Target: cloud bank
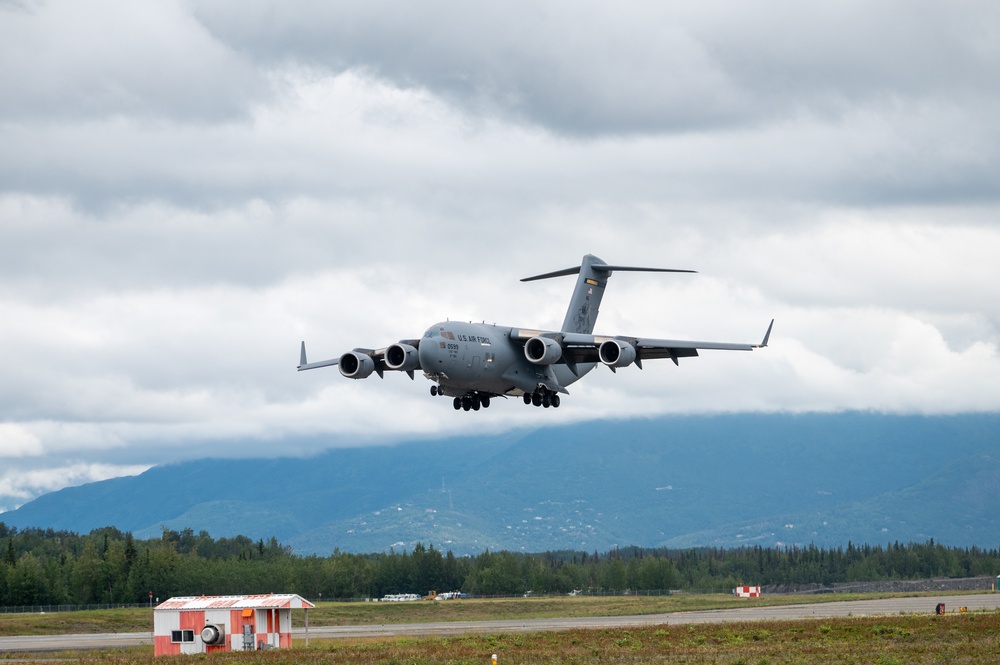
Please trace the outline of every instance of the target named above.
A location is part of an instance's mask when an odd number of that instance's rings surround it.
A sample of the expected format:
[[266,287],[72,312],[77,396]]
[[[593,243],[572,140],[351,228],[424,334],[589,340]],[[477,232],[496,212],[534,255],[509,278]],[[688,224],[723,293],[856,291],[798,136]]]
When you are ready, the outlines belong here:
[[[141,470],[183,456],[307,454],[325,446],[480,432],[588,419],[684,412],[873,410],[908,413],[965,413],[1000,409],[1000,225],[1000,128],[1000,11],[994,3],[683,3],[517,3],[494,7],[393,3],[134,3],[0,2],[0,361],[0,510],[59,487]],[[428,397],[429,382],[394,376],[351,383],[333,369],[297,374],[298,340],[306,339],[314,359],[418,336],[432,323],[449,318],[555,328],[563,317],[572,279],[521,284],[517,278],[575,265],[586,252],[611,262],[696,269],[697,275],[615,274],[602,308],[599,332],[754,343],[776,317],[771,348],[749,354],[705,353],[699,359],[594,374],[574,387],[558,412],[503,402],[474,415]]]

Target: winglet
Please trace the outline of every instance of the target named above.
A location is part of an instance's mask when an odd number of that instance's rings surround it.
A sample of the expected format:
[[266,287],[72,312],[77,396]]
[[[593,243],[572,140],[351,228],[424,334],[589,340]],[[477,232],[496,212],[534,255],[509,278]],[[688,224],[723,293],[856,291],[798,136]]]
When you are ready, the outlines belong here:
[[339,358],[321,361],[308,364],[304,340],[303,342],[302,340],[300,350],[300,363],[297,368],[298,371],[308,370],[317,368],[337,365],[339,362]]
[[768,346],[769,335],[770,336],[774,321],[774,319],[772,319],[766,332],[761,344],[755,346],[754,348],[764,348]]

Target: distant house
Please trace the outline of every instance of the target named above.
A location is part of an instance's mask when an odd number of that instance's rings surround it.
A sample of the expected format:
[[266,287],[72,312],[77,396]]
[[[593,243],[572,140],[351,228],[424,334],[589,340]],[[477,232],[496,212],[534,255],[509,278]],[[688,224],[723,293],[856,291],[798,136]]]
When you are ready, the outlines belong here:
[[291,609],[306,609],[306,627],[308,631],[308,610],[315,605],[295,594],[263,594],[259,595],[179,597],[168,599],[154,609],[154,633],[155,655],[193,654],[220,651],[244,651],[291,647]]
[[753,598],[761,596],[761,586],[740,586],[733,589],[735,597]]

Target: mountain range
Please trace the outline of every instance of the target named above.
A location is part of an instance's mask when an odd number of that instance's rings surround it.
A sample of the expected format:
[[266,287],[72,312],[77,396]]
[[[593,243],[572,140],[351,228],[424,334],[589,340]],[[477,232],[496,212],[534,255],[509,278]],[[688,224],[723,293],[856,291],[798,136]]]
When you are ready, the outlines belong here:
[[368,552],[411,549],[418,542],[461,555],[496,549],[536,552],[554,550],[606,551],[616,546],[838,545],[936,540],[947,545],[997,547],[1000,533],[1000,414],[905,416],[853,412],[836,414],[746,414],[598,421],[486,436],[471,436],[353,448],[335,448],[310,458],[241,459],[201,459],[153,467],[141,475],[107,480],[46,494],[0,517],[8,526],[53,528],[82,532],[110,524],[139,538],[159,537],[163,529],[206,531],[214,537],[245,535],[254,539],[275,537],[298,553],[326,555],[333,551]]

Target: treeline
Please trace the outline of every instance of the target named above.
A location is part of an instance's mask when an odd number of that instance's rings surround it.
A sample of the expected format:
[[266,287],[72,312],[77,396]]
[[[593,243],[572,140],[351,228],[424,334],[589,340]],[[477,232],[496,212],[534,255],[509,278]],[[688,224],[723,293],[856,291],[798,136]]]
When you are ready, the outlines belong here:
[[412,551],[354,555],[337,551],[326,557],[296,555],[273,539],[256,541],[243,537],[214,539],[205,532],[163,530],[161,538],[140,541],[110,526],[84,535],[63,531],[11,528],[0,521],[0,606],[115,604],[143,603],[179,595],[216,595],[279,592],[296,593],[310,599],[378,598],[386,594],[460,590],[475,595],[584,592],[662,591],[674,589],[727,591],[740,584],[824,583],[994,575],[1000,570],[1000,550],[949,548],[936,543],[847,546],[834,549],[810,547],[666,550],[630,547],[604,553],[564,551],[530,554],[489,551],[470,558],[418,544]]

